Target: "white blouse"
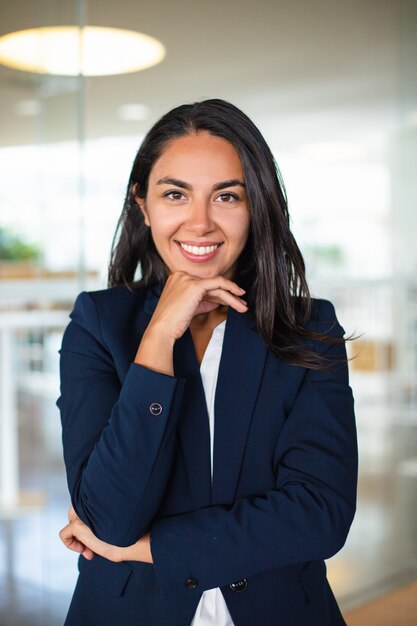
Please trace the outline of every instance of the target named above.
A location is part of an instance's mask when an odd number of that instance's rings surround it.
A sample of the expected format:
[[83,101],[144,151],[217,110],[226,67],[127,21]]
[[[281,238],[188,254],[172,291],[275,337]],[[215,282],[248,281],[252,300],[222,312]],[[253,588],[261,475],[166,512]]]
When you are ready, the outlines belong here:
[[[222,349],[226,320],[225,320],[213,329],[212,335],[205,351],[200,367],[200,372],[204,389],[209,419],[210,435],[211,467],[211,477],[213,474],[213,452],[214,430],[214,404],[219,365]],[[204,591],[203,593],[190,626],[234,626],[232,619],[222,594],[220,588],[214,588]]]

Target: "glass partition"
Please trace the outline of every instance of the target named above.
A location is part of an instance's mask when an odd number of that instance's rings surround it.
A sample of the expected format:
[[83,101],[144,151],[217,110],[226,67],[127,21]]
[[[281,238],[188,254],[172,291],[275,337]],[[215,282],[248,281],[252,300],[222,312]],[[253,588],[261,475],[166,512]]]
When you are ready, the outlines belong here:
[[[362,94],[356,83],[351,87],[327,61],[336,48],[327,47],[320,66],[307,66],[320,77],[315,88],[301,72],[297,38],[289,42],[278,30],[273,42],[258,37],[258,47],[265,59],[265,72],[231,72],[213,80],[213,66],[197,45],[195,51],[201,69],[198,79],[179,81],[179,76],[188,76],[175,33],[187,19],[203,25],[196,7],[179,7],[168,30],[161,23],[160,12],[147,8],[140,17],[155,35],[159,29],[167,36],[168,62],[157,71],[111,79],[34,75],[0,66],[0,101],[3,111],[0,138],[0,475],[0,622],[4,615],[8,624],[54,625],[63,622],[77,574],[75,555],[64,549],[57,535],[66,518],[69,502],[62,459],[60,421],[55,401],[59,394],[58,349],[75,298],[80,291],[105,288],[110,246],[135,151],[154,119],[177,103],[218,96],[236,103],[256,121],[272,147],[286,184],[294,233],[305,257],[313,296],[331,299],[347,334],[354,332],[361,336],[349,345],[350,373],[356,401],[360,457],[358,509],[345,549],[327,562],[329,580],[344,611],[417,574],[415,493],[417,481],[417,249],[414,241],[417,230],[417,179],[415,172],[417,145],[417,44],[414,34],[417,17],[416,3],[403,0],[395,5],[383,1],[383,12],[360,5],[370,37],[375,37],[380,24],[390,33],[387,48],[367,47],[362,23],[347,22],[348,36],[363,42],[363,62],[378,69],[382,96]],[[93,20],[140,29],[137,5],[121,2],[119,15],[111,4],[76,0],[16,0],[13,7],[0,7],[0,34],[41,25],[75,24]],[[284,13],[299,33],[311,31],[310,14],[293,16],[283,3],[261,3],[257,18],[267,31]],[[324,45],[319,36],[321,27],[332,28],[331,18],[324,12],[311,49],[305,52],[303,64]],[[241,32],[252,32],[253,24],[248,3],[230,3],[241,15]],[[386,76],[376,60],[381,53],[391,62]],[[241,46],[242,68],[251,67],[252,57]],[[146,93],[140,105],[131,99]],[[340,26],[347,16],[335,14]],[[337,101],[337,89],[346,94]],[[118,89],[124,98],[113,99]]]

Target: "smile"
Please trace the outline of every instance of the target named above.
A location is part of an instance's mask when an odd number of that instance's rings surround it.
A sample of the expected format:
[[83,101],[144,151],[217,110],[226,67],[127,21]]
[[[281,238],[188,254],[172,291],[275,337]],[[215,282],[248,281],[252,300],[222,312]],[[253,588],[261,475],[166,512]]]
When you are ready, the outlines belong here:
[[177,242],[181,251],[185,257],[191,260],[198,261],[205,261],[211,259],[216,253],[218,249],[222,244],[222,242],[217,244],[209,245],[191,245],[180,242]]
[[179,245],[185,250],[195,255],[199,255],[199,256],[212,253],[218,247],[222,244],[218,244],[209,246],[193,246],[185,244],[179,242]]

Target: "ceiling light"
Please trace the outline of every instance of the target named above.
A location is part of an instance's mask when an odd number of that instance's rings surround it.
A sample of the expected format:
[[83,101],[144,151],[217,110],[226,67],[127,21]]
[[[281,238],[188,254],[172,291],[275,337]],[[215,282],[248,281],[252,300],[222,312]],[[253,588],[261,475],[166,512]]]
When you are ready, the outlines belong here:
[[75,26],[60,26],[31,29],[14,32],[0,37],[0,63],[18,70],[43,74],[74,76],[81,74],[87,76],[99,76],[128,73],[146,69],[162,61],[165,56],[165,48],[157,39],[139,32],[119,29],[88,26],[83,28]]

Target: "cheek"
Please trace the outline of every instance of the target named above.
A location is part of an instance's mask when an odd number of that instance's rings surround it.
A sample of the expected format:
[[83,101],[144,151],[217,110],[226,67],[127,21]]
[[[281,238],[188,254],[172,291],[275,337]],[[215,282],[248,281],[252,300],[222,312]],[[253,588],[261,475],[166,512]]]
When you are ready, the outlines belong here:
[[250,222],[246,213],[239,221],[234,223],[234,227],[231,228],[231,232],[233,232],[233,237],[236,244],[238,247],[243,248],[246,243],[249,233],[250,226]]
[[186,213],[183,207],[163,207],[156,213],[155,211],[155,217],[161,229],[168,232],[179,227],[180,224],[183,223],[186,218]]
[[153,238],[158,241],[162,242],[166,242],[173,237],[178,228],[178,220],[171,216],[154,216],[150,215],[150,222]]
[[250,220],[249,211],[242,209],[228,212],[226,211],[220,212],[216,215],[214,215],[214,219],[222,230],[236,237],[243,236],[249,229]]

